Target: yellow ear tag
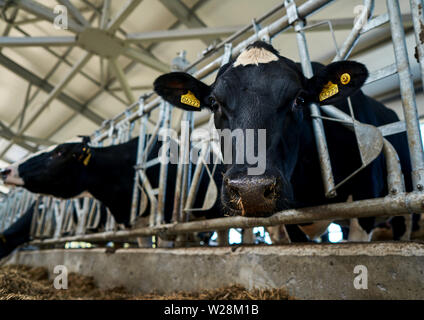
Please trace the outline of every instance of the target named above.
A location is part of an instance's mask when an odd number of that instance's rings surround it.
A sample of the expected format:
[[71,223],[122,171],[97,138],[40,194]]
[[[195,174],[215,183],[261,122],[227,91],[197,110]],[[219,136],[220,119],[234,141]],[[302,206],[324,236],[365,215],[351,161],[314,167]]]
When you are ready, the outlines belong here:
[[351,78],[350,74],[349,73],[346,73],[342,74],[340,78],[340,82],[344,85],[348,84],[350,82]]
[[181,103],[192,106],[193,107],[200,108],[200,102],[191,91],[188,91],[188,93],[184,95],[181,96]]
[[322,101],[327,99],[335,95],[339,92],[337,84],[333,84],[330,80],[324,87],[321,92],[319,96],[319,101]]
[[88,153],[87,157],[85,159],[84,158],[83,165],[86,166],[88,165],[91,158],[91,153]]

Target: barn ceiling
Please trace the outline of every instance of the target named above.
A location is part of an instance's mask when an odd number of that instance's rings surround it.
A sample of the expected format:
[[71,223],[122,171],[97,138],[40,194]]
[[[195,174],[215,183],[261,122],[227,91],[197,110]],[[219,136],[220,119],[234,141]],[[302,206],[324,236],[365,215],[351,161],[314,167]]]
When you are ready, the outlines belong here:
[[[159,75],[169,70],[173,60],[181,51],[186,51],[186,59],[192,62],[198,59],[207,47],[212,48],[232,34],[274,8],[280,7],[275,13],[263,21],[259,27],[269,23],[285,14],[282,0],[41,0],[0,0],[0,167],[15,161],[41,148],[69,140],[77,135],[90,134],[106,120],[121,112],[141,95],[151,92],[154,79]],[[388,27],[384,28],[360,41],[352,56],[374,70],[394,62]],[[334,25],[336,42],[341,45],[352,27],[355,6],[362,4],[362,0],[337,0],[311,17],[309,24],[330,19]],[[321,27],[308,32],[307,36],[311,58],[323,62],[329,62],[335,53],[330,31]],[[390,77],[380,84],[375,84],[366,89],[369,94],[386,98],[389,105],[399,112],[397,77]],[[283,55],[298,61],[297,47],[294,33],[290,29],[273,39],[273,44]],[[409,1],[400,1],[409,48],[414,47],[409,8]],[[58,5],[66,7],[68,15],[68,29],[59,28],[53,23],[63,12],[56,12]],[[376,0],[374,15],[386,12],[385,0]],[[417,80],[420,74],[411,48],[410,61]],[[301,5],[305,0],[295,2]],[[246,35],[254,33],[253,28]],[[212,81],[213,76],[204,80]]]

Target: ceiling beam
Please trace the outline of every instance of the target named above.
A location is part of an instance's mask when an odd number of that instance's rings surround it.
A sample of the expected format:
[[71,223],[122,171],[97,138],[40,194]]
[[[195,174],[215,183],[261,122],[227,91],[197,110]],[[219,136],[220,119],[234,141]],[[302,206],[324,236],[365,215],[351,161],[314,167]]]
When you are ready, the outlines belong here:
[[4,127],[1,131],[0,129],[0,137],[1,137],[7,140],[12,141],[17,145],[31,152],[35,152],[38,151],[37,147],[34,147],[26,143],[23,138],[18,137],[12,133],[7,130],[4,130]]
[[123,90],[127,98],[129,104],[135,103],[136,99],[133,94],[125,74],[123,70],[119,64],[117,63],[116,59],[110,59],[109,62],[110,62],[110,66],[121,85],[121,87]]
[[76,37],[72,36],[63,36],[61,37],[0,37],[0,47],[24,47],[39,46],[43,47],[60,46],[70,46],[76,44]]
[[165,30],[136,33],[128,34],[126,38],[125,42],[130,43],[135,43],[169,41],[176,41],[192,39],[207,38],[212,38],[210,37],[218,38],[222,36],[228,36],[240,30],[244,26],[229,26],[225,27],[206,27],[185,29],[173,30]]
[[117,30],[124,21],[134,10],[141,2],[143,0],[127,0],[127,1],[123,6],[119,12],[114,16],[108,24],[106,28],[107,32],[113,33]]
[[188,27],[193,28],[206,27],[205,23],[183,3],[179,0],[159,0],[168,10],[184,24]]
[[128,47],[121,53],[128,58],[138,62],[151,68],[161,72],[166,73],[170,71],[170,66],[151,56],[144,51],[146,50],[142,50],[139,48],[135,49],[137,48]]
[[[0,54],[0,64],[12,72],[29,82],[40,88],[44,91],[49,94],[54,88],[54,86],[44,80],[18,64],[9,58],[2,54]],[[96,113],[90,110],[83,104],[66,94],[60,91],[56,98],[70,108],[79,113],[85,116],[85,117],[98,125],[101,125],[105,119],[100,116]]]
[[[195,14],[194,10],[190,10],[184,3],[179,0],[158,0],[179,20],[183,24],[189,28],[201,28],[207,27],[205,23]],[[205,38],[201,40],[208,45],[212,44],[216,41],[216,37],[210,36]]]

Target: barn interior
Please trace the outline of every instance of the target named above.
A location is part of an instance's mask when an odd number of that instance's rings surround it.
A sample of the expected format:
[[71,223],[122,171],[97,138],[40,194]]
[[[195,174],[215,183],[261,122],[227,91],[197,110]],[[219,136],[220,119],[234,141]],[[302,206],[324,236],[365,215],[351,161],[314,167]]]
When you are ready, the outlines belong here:
[[[231,43],[233,48],[256,35],[283,17],[290,16],[289,1],[275,0],[258,1],[254,0],[127,0],[0,0],[0,152],[0,168],[4,168],[35,153],[64,142],[79,140],[78,136],[108,135],[114,121],[134,112],[141,101],[150,101],[154,98],[153,81],[162,74],[174,70],[200,71],[226,52],[225,43]],[[234,278],[247,287],[287,287],[295,290],[294,295],[306,299],[324,298],[337,299],[423,298],[422,283],[424,248],[421,243],[408,242],[404,244],[374,244],[370,247],[354,243],[350,248],[325,245],[318,249],[311,245],[301,248],[245,247],[228,256],[229,249],[219,247],[205,253],[192,248],[182,252],[176,266],[182,279],[196,273],[194,279],[208,289],[225,285]],[[403,99],[394,49],[394,41],[386,1],[342,0],[327,1],[295,0],[297,8],[316,2],[322,3],[307,20],[305,35],[311,61],[331,64],[350,35],[364,7],[372,1],[372,16],[368,19],[378,27],[370,31],[371,23],[365,25],[353,48],[345,58],[365,64],[373,76],[381,79],[367,83],[362,88],[363,92],[394,110],[401,120],[405,120]],[[52,268],[64,261],[75,261],[71,271],[94,276],[103,287],[126,285],[131,292],[149,292],[153,287],[164,292],[182,289],[190,291],[198,287],[176,281],[169,286],[166,279],[157,283],[154,271],[149,269],[148,262],[165,263],[169,252],[159,248],[157,252],[141,249],[144,259],[129,249],[122,249],[119,254],[109,258],[104,257],[104,249],[91,249],[89,254],[81,248],[81,237],[72,235],[67,247],[78,246],[73,252],[55,251],[54,247],[38,252],[27,252],[12,258],[11,263]],[[395,1],[399,6],[407,56],[414,90],[420,129],[424,123],[423,72],[420,67],[419,52],[411,5],[420,1]],[[375,287],[367,291],[345,288],[344,283],[353,280],[352,272],[345,274],[344,269],[362,259],[371,272],[380,272]],[[296,33],[293,26],[272,34],[270,41],[280,54],[295,61],[301,61]],[[135,264],[146,269],[133,283],[115,276],[117,269],[124,268],[129,260],[136,261],[129,268],[136,274]],[[209,128],[210,111],[204,110],[193,114],[195,127]],[[329,264],[328,255],[340,281],[323,290],[324,283],[331,282],[331,274],[320,277]],[[174,107],[171,114],[170,127],[180,130],[180,121],[187,113]],[[148,133],[153,133],[161,113],[157,110],[152,111],[145,126]],[[230,231],[229,245],[242,243],[241,227]],[[218,257],[223,260],[213,267],[212,276],[195,272],[207,268],[209,260]],[[342,238],[341,228],[333,224],[329,230],[333,242],[340,242]],[[0,196],[4,202],[16,188],[0,183]],[[272,271],[272,261],[277,261],[288,271],[283,280],[280,273]],[[271,243],[269,234],[261,228],[254,231],[263,243]],[[208,84],[214,83],[218,68],[206,73],[202,80]],[[220,278],[218,271],[226,266],[241,272]],[[299,270],[316,278],[308,283],[293,275]],[[112,267],[107,271],[87,265],[99,266],[107,260]],[[106,145],[114,143],[116,139],[110,135],[105,140]],[[136,136],[141,122],[135,124],[131,135]],[[400,280],[411,285],[403,289],[399,285]],[[311,286],[318,289],[318,295],[308,291]],[[257,267],[244,267],[252,261],[257,262]],[[42,239],[34,241],[33,245],[44,244]],[[379,270],[375,262],[377,256],[381,262]],[[401,271],[391,270],[392,265],[397,265]],[[266,262],[258,262],[264,255]],[[309,256],[316,256],[313,264]],[[398,282],[389,282],[397,277]]]

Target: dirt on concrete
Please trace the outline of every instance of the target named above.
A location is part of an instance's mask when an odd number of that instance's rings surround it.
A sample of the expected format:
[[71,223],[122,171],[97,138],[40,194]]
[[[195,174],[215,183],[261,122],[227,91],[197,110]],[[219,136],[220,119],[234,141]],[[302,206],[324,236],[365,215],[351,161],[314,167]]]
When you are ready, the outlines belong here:
[[58,290],[54,288],[52,279],[49,279],[49,274],[46,268],[38,267],[31,267],[19,265],[9,265],[0,267],[0,300],[108,300],[291,300],[295,298],[287,294],[286,289],[261,289],[249,290],[237,284],[218,289],[208,290],[203,290],[199,292],[177,292],[167,295],[163,295],[155,293],[147,294],[131,294],[124,287],[119,287],[107,290],[99,289],[93,278],[73,273],[68,274],[68,289],[64,290]]

